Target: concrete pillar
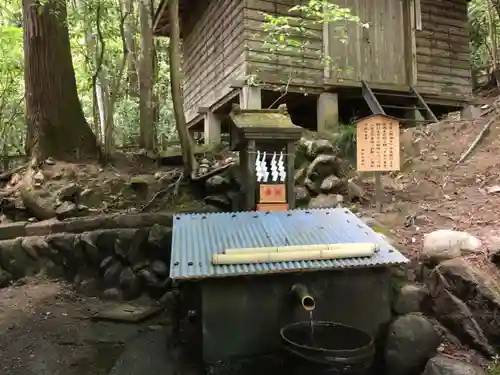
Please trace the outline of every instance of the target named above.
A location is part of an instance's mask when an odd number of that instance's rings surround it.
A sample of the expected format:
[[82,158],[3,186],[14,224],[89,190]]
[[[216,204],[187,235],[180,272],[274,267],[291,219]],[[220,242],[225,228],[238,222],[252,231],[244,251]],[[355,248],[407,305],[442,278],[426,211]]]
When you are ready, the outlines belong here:
[[338,98],[338,94],[334,93],[328,93],[326,92],[319,95],[317,102],[317,129],[318,133],[334,133],[338,132],[339,128],[339,115]]
[[472,105],[467,105],[461,110],[460,117],[461,120],[473,120],[478,118],[481,117],[482,112],[482,108]]
[[254,86],[245,86],[241,88],[239,97],[240,107],[242,109],[262,109],[262,105],[261,88]]
[[415,108],[416,109],[409,109],[405,115],[405,119],[406,118],[416,121],[415,124],[417,125],[421,125],[425,119],[420,110]]
[[420,110],[416,109],[415,110],[415,119],[418,121],[425,121],[425,117],[423,115]]
[[209,144],[221,144],[221,118],[217,115],[210,111],[204,114],[204,144],[208,145]]

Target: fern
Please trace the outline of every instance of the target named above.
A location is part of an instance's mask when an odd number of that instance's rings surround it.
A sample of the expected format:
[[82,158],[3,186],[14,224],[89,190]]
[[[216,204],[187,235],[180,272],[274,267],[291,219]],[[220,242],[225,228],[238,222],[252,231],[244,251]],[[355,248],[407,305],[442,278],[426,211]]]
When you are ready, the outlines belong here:
[[499,355],[495,355],[490,362],[487,367],[487,374],[490,375],[500,375],[500,357]]
[[356,162],[356,123],[351,123],[346,125],[343,125],[341,131],[335,140],[335,145],[339,151],[341,156],[347,159],[351,162]]

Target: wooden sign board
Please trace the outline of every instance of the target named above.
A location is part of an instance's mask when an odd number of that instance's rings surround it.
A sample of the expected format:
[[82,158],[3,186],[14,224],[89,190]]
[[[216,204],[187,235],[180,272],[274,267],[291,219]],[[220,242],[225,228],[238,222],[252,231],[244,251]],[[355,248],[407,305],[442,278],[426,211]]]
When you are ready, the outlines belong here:
[[357,147],[357,171],[374,172],[395,171],[400,169],[400,149],[399,132],[400,124],[398,120],[385,115],[373,115],[362,119],[357,122],[357,135],[356,139]]
[[259,203],[287,203],[286,194],[286,188],[285,184],[260,184],[259,189]]
[[266,211],[264,212],[271,211],[286,211],[289,209],[289,205],[285,203],[276,204],[272,204],[266,203],[268,204],[257,204],[257,211]]

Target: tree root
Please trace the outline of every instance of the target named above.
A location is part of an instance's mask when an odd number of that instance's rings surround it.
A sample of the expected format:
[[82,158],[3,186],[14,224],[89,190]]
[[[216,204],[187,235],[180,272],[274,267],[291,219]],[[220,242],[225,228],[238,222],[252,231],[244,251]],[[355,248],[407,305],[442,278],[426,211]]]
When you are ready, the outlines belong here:
[[213,176],[221,173],[236,163],[232,162],[216,168],[212,170],[205,174],[197,176],[192,174],[190,179],[194,182],[204,182],[209,178]]
[[31,186],[25,182],[21,185],[20,190],[20,195],[23,203],[29,213],[39,220],[45,220],[50,219],[56,217],[56,213],[55,210],[51,204],[47,202],[37,194]]
[[480,142],[486,135],[488,133],[491,126],[498,118],[498,116],[493,116],[485,125],[479,134],[470,146],[466,151],[460,158],[456,163],[456,165],[460,164],[461,163],[468,158],[468,157]]
[[5,182],[9,181],[12,177],[13,175],[22,171],[27,168],[28,168],[28,164],[24,164],[24,165],[17,167],[11,170],[0,174],[0,181]]
[[165,188],[160,190],[154,194],[152,198],[140,209],[139,208],[139,212],[143,212],[149,208],[157,199],[163,197],[171,191],[171,196],[173,200],[179,193],[180,186],[185,177],[185,173],[183,171],[179,176],[176,181],[170,184],[166,187]]

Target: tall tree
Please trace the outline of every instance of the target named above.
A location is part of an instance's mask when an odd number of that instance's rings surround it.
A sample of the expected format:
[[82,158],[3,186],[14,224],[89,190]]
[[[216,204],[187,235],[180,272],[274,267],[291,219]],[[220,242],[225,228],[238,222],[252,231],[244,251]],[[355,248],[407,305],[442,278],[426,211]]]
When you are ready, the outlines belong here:
[[72,61],[67,23],[67,9],[65,0],[23,0],[25,81],[27,136],[26,148],[29,155],[40,161],[50,156],[56,159],[72,161],[90,158],[95,159],[100,155],[95,136],[92,132],[84,116],[77,92],[75,74]]
[[129,51],[127,59],[127,80],[128,85],[127,92],[130,97],[138,97],[138,81],[139,81],[137,69],[137,44],[136,40],[137,28],[137,20],[134,14],[134,0],[125,0],[125,7],[126,13],[130,15],[124,25],[125,37],[128,50]]
[[181,83],[182,75],[181,67],[180,34],[179,9],[179,0],[170,0],[168,4],[170,24],[170,42],[169,47],[170,69],[172,99],[176,126],[182,150],[183,163],[185,168],[185,174],[194,179],[197,166],[197,162],[195,157],[192,139],[189,133],[183,108],[184,100]]
[[139,104],[140,118],[140,146],[145,149],[153,151],[156,149],[156,136],[154,126],[153,88],[154,84],[154,45],[152,20],[153,16],[153,5],[151,0],[141,0],[139,3],[140,32],[141,48],[139,67],[139,88],[140,100]]

